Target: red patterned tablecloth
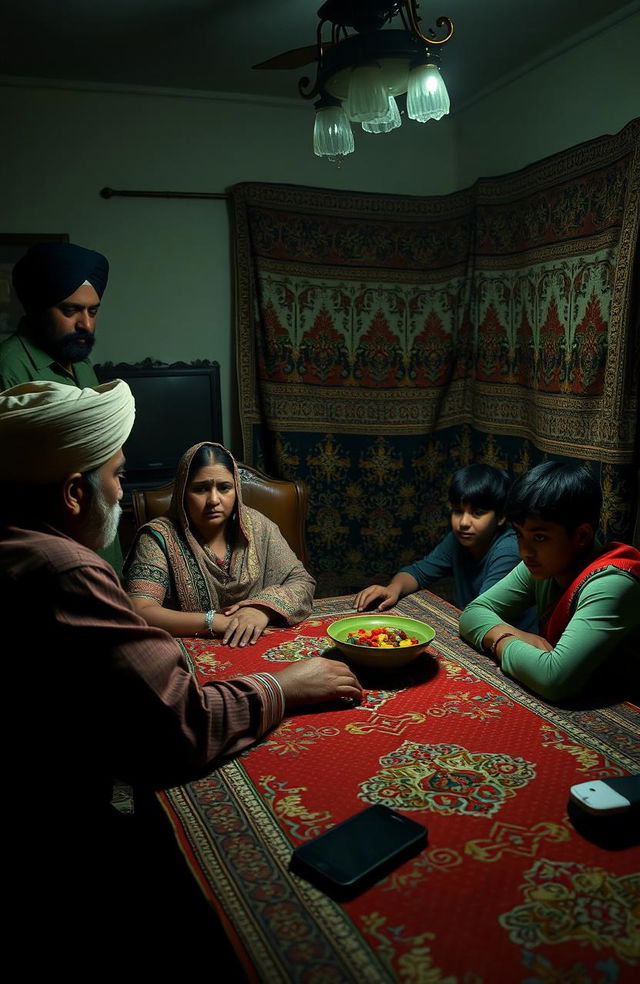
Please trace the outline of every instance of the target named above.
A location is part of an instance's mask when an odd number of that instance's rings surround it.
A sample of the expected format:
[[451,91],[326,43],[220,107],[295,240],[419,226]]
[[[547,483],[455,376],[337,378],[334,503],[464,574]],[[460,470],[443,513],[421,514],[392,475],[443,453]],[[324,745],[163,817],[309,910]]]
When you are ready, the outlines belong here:
[[[159,794],[191,869],[221,917],[251,980],[270,983],[400,982],[404,984],[619,984],[637,980],[640,961],[640,846],[605,850],[577,832],[567,814],[568,789],[572,783],[640,771],[640,712],[631,705],[567,710],[548,705],[505,677],[495,665],[458,639],[456,609],[425,591],[403,600],[397,610],[431,623],[438,632],[428,654],[398,677],[360,679],[369,688],[363,705],[289,716],[257,746],[198,781]],[[288,871],[291,849],[372,803],[385,803],[427,825],[430,835],[426,849],[353,901],[340,905]],[[181,640],[194,673],[203,681],[311,657],[327,649],[326,626],[351,599],[317,601],[315,616],[293,629],[271,630],[255,646],[237,650],[195,639]]]

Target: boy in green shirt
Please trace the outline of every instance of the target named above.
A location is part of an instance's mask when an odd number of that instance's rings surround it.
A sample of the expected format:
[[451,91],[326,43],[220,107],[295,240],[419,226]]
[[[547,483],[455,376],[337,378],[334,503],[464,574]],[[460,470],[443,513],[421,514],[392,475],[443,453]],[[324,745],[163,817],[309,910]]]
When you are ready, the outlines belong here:
[[[600,544],[595,538],[602,502],[601,488],[584,466],[550,461],[536,466],[514,483],[506,503],[506,514],[515,529],[522,561],[512,572],[466,607],[460,616],[460,634],[477,648],[487,650],[506,672],[548,700],[558,701],[576,697],[588,687],[601,686],[611,670],[618,685],[627,674],[633,687],[640,669],[640,551],[620,543]],[[521,610],[535,603],[540,620],[541,634],[524,632],[513,625]]]

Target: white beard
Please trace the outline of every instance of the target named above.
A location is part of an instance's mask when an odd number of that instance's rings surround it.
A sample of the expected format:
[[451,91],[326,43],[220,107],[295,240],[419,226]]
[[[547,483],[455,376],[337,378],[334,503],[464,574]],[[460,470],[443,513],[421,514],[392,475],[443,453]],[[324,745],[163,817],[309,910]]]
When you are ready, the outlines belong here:
[[94,550],[100,550],[112,544],[116,537],[122,513],[122,509],[118,501],[110,507],[101,488],[93,488],[92,495],[87,521],[88,534],[91,540],[91,545]]

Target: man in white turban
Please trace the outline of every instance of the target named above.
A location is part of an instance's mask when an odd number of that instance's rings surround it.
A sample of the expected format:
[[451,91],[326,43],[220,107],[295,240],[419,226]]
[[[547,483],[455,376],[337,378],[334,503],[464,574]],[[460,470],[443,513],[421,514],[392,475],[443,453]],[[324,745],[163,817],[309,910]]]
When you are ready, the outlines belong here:
[[3,393],[0,417],[0,440],[3,452],[0,462],[0,481],[31,485],[44,485],[58,482],[74,471],[85,472],[99,467],[122,447],[132,430],[135,414],[135,404],[129,387],[123,380],[114,380],[92,388],[72,389],[59,383],[42,381],[23,383]]
[[19,880],[4,889],[14,911],[24,906],[23,925],[37,921],[38,944],[50,975],[59,957],[66,973],[81,944],[119,942],[128,961],[132,947],[147,953],[159,945],[163,958],[183,912],[184,899],[172,897],[161,855],[136,881],[146,840],[133,842],[127,819],[113,810],[110,801],[114,777],[148,790],[187,781],[222,757],[243,751],[280,721],[286,709],[295,705],[360,698],[362,688],[346,664],[321,658],[293,663],[275,675],[265,672],[197,685],[175,640],[162,629],[151,627],[135,613],[112,568],[94,550],[115,534],[124,460],[122,449],[134,421],[134,400],[126,383],[118,379],[93,389],[78,390],[55,382],[31,382],[0,393],[0,595],[4,603],[3,640],[7,771],[3,778],[15,809],[5,810],[5,840],[20,863]]

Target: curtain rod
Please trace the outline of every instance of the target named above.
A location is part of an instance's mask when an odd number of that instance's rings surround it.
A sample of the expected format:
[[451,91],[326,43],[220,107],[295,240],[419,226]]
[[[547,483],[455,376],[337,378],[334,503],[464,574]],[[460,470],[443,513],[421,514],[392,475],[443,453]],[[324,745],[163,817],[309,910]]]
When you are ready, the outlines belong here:
[[122,197],[170,198],[183,199],[197,199],[224,200],[229,197],[227,193],[197,192],[154,191],[114,189],[109,187],[101,188],[100,196],[106,199],[117,196]]

